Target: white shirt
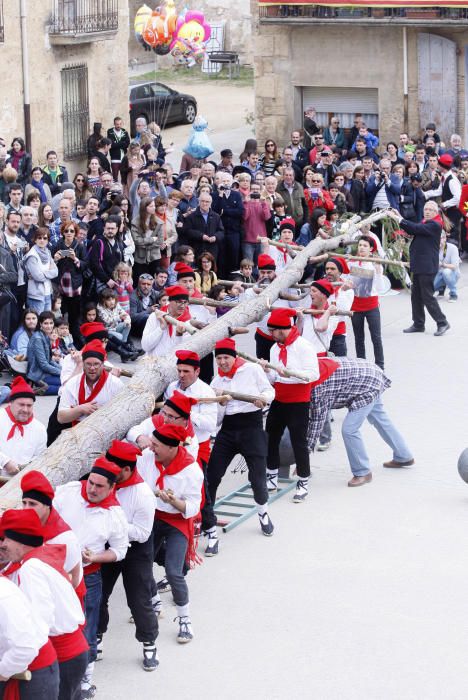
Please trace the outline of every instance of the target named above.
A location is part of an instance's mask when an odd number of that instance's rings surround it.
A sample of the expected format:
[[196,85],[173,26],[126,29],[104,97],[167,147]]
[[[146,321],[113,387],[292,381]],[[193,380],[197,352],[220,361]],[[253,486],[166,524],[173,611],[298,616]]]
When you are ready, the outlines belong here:
[[209,311],[208,307],[201,305],[189,304],[188,307],[189,312],[192,318],[200,322],[207,324],[211,323],[216,320],[217,320],[217,316]]
[[[83,372],[71,378],[63,388],[59,405],[59,411],[76,407],[78,405],[78,396],[81,379]],[[94,400],[99,407],[105,405],[115,396],[120,392],[124,385],[120,379],[110,373],[104,385]],[[85,398],[88,398],[92,391],[85,380],[84,386],[85,388]],[[88,417],[85,414],[77,419],[79,421],[86,419]]]
[[[217,403],[198,403],[192,407],[190,417],[199,443],[209,440],[211,435],[216,434],[217,416]],[[176,389],[190,397],[201,398],[211,398],[216,396],[215,391],[207,384],[198,378],[195,382],[186,389],[182,389],[178,380],[170,383],[164,394],[164,399],[170,398]]]
[[[155,429],[152,417],[149,417],[136,426],[135,426],[128,431],[126,438],[129,442],[136,444],[137,438],[142,435],[151,436]],[[186,445],[184,445],[185,449],[196,459],[198,454],[199,443],[196,434],[193,437],[189,438]],[[137,457],[137,467],[140,472],[140,464],[146,461],[141,457]],[[145,455],[146,450],[144,450],[142,455]]]
[[83,570],[80,544],[75,533],[71,529],[64,532],[51,539],[47,540],[47,544],[63,544],[66,548],[66,554],[64,566],[65,571],[69,573],[74,569],[77,564],[79,564],[80,570],[79,580],[81,580],[83,574]]
[[10,460],[14,460],[18,465],[24,465],[28,463],[35,457],[40,455],[45,451],[47,444],[47,434],[45,426],[35,418],[28,424],[23,424],[23,437],[21,434],[19,428],[15,428],[13,437],[7,440],[7,436],[14,425],[7,414],[6,409],[2,408],[0,411],[0,467],[3,468]]
[[[201,498],[201,491],[204,478],[203,472],[198,463],[194,460],[191,464],[176,474],[164,477],[164,490],[171,489],[176,497],[180,498],[186,502],[186,512],[182,513],[168,503],[163,502],[160,498],[156,497],[156,508],[162,511],[175,514],[179,513],[186,519],[196,516],[200,510]],[[147,459],[143,469],[139,470],[141,475],[154,493],[156,490],[156,483],[160,475],[160,472],[156,465],[154,454],[147,450],[143,452],[150,452],[152,460]]]
[[[267,324],[270,313],[272,308],[293,308],[298,305],[296,301],[289,301],[278,298],[271,305],[269,309],[258,323],[257,330],[262,332],[265,335],[272,339],[270,331]],[[244,293],[240,295],[242,301],[249,299],[256,298],[257,294],[253,290],[253,288],[248,288]],[[298,289],[291,288],[284,290],[287,294],[296,295],[299,297],[300,293]],[[268,287],[261,286],[262,291]]]
[[37,656],[39,649],[47,643],[49,631],[47,625],[33,608],[27,597],[17,586],[4,576],[0,576],[0,675],[9,678],[15,674],[23,672]]
[[[223,377],[218,374],[212,379],[211,386],[215,391],[220,390],[224,394],[229,394],[231,391],[258,396],[268,404],[274,399],[274,392],[263,369],[258,364],[247,362],[238,368],[233,377]],[[260,410],[254,404],[236,400],[228,401],[225,407],[219,405],[218,421],[225,415],[232,415],[242,413],[247,413]]]
[[[73,481],[64,485],[57,487],[53,504],[56,509],[74,531],[82,549],[88,548],[95,553],[104,553],[107,542],[116,556],[116,561],[120,561],[125,557],[128,546],[128,524],[124,512],[120,506],[111,506],[110,508],[88,507],[87,501],[81,497],[81,481]],[[83,571],[86,575],[86,564]]]
[[284,256],[283,252],[278,247],[270,245],[268,249],[268,255],[274,259],[276,266],[276,272],[277,274],[281,273],[286,266],[292,261],[292,258],[287,251],[286,254],[286,261],[284,260]]
[[190,337],[188,332],[183,333],[181,336],[177,335],[176,327],[172,326],[172,334],[170,334],[169,328],[161,329],[160,321],[153,312],[148,318],[142,335],[141,344],[142,348],[148,356],[153,357],[165,355],[174,350],[178,347]]
[[84,624],[85,620],[80,602],[69,580],[51,566],[34,557],[24,562],[19,570],[13,572],[9,578],[16,583],[30,601],[33,607],[48,626],[50,637],[74,632],[79,626]]
[[116,496],[124,512],[128,522],[128,535],[130,542],[137,542],[142,543],[146,542],[151,534],[154,522],[154,516],[156,505],[156,500],[149,486],[145,483],[141,483],[126,487],[124,486],[116,490]]
[[[303,319],[302,337],[312,344],[317,354],[319,354],[328,351],[332,338],[340,319],[335,315],[329,317],[327,330],[319,332],[315,329],[321,319],[308,314],[304,314]],[[288,367],[289,365],[289,345],[288,347]],[[306,304],[306,308],[310,308],[310,304]]]
[[[287,346],[287,369],[293,371],[298,371],[304,373],[308,376],[308,382],[312,382],[318,379],[320,375],[317,356],[314,346],[307,340],[300,336],[292,344]],[[273,383],[275,382],[289,384],[296,384],[301,383],[301,380],[295,377],[283,377],[273,370],[269,371],[268,376]],[[279,359],[280,348],[276,342],[271,349],[270,354],[270,360],[271,364],[283,367]]]
[[[452,197],[442,202],[442,208],[445,209],[452,207],[458,207],[461,198],[462,186],[459,180],[450,169],[444,177],[444,182],[448,180],[449,189],[452,195]],[[442,177],[439,187],[435,189],[423,192],[426,200],[443,196],[442,195],[443,188]]]

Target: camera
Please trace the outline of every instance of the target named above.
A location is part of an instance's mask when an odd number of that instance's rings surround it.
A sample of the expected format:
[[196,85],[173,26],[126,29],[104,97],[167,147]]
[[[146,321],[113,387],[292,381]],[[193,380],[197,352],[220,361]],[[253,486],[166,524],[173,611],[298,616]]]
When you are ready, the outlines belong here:
[[260,199],[260,193],[254,192],[250,194],[250,199]]
[[224,186],[220,186],[219,189],[219,191],[226,191],[227,188]]
[[72,254],[72,250],[68,249],[64,249],[60,251],[61,258],[62,257],[70,257]]

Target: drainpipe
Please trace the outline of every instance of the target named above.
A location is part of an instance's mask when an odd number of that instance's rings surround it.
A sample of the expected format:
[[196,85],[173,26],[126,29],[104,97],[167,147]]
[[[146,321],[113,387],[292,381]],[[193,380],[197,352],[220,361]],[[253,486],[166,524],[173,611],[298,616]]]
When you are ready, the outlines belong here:
[[28,51],[27,28],[27,0],[20,0],[20,16],[21,34],[22,56],[23,99],[24,123],[26,150],[31,153],[32,144],[31,143],[31,129],[30,106],[29,75],[29,62]]
[[406,133],[408,130],[408,62],[407,39],[407,28],[405,25],[403,28],[403,101],[404,99],[403,105],[404,129]]

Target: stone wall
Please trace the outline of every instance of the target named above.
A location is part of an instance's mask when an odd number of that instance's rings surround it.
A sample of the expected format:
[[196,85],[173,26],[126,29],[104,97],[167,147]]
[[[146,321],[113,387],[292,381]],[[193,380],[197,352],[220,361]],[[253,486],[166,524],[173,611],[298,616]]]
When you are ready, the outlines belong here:
[[[110,39],[65,46],[55,46],[50,44],[48,28],[52,2],[28,3],[29,13],[27,23],[29,59],[33,163],[45,164],[45,152],[50,149],[56,150],[63,161],[63,135],[61,81],[61,68],[74,64],[87,64],[90,122],[99,121],[107,128],[111,126],[114,117],[117,113],[128,123],[128,2],[120,0],[118,32]],[[22,69],[19,3],[8,2],[4,4],[5,24],[5,41],[0,46],[0,61],[2,68],[2,88],[0,96],[0,132],[9,144],[14,136],[24,136]],[[73,173],[84,166],[83,159],[66,162],[69,172]]]
[[[194,0],[188,0],[184,2],[176,2],[176,8],[180,11],[184,8],[202,10],[209,22],[216,22],[225,21],[225,49],[235,51],[240,55],[241,64],[251,64],[253,59],[252,52],[252,42],[250,0],[238,0],[234,3],[230,0],[206,0],[202,2]],[[172,57],[163,57],[157,56],[152,52],[146,52],[135,39],[133,27],[135,12],[143,5],[143,0],[129,0],[130,16],[129,60],[133,70],[138,71],[139,66],[147,66],[166,69],[173,65]],[[151,7],[158,5],[159,3],[146,2]]]

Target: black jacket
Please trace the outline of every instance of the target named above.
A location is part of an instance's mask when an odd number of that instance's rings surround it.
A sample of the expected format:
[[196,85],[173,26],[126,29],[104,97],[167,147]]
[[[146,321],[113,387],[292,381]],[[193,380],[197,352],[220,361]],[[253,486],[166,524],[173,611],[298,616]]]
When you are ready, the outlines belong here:
[[123,245],[117,238],[113,247],[106,238],[99,236],[92,241],[88,254],[89,266],[94,276],[101,282],[105,284],[112,278],[113,272],[118,263],[123,262],[124,258],[123,250]]
[[424,223],[415,223],[402,218],[399,227],[414,237],[410,245],[410,269],[413,274],[430,274],[434,275],[438,272],[439,266],[439,256],[440,240],[442,229],[441,224],[435,220],[430,220]]
[[111,160],[121,161],[127,150],[130,143],[130,138],[128,132],[123,128],[119,137],[115,132],[113,127],[107,130],[107,136],[112,142],[110,150],[110,156]]
[[242,219],[244,208],[241,195],[232,189],[228,198],[221,196],[217,191],[213,193],[212,210],[220,215],[223,226],[226,235],[241,235],[242,229]]
[[[194,248],[196,258],[204,252],[210,252],[217,261],[218,253],[218,246],[224,239],[224,228],[219,214],[210,209],[206,223],[199,207],[197,207],[196,211],[189,215],[185,220],[183,232],[188,244]],[[212,243],[202,239],[204,235],[216,237],[216,242]]]
[[[88,265],[86,257],[86,252],[84,246],[74,239],[70,247],[74,250],[76,256],[80,261],[80,265],[78,268],[70,257],[64,257],[59,259],[56,263],[58,270],[57,284],[59,283],[64,273],[69,272],[71,277],[71,281],[73,289],[76,290],[83,284],[83,272]],[[68,248],[65,243],[62,237],[52,250],[52,257],[60,250],[67,250]]]
[[61,189],[61,185],[66,182],[69,182],[69,178],[67,170],[62,164],[58,166],[59,171],[54,184],[48,170],[48,166],[45,166],[43,170],[43,182],[47,184],[51,191],[52,197],[60,193]]
[[147,319],[152,312],[152,306],[157,304],[160,295],[153,288],[150,292],[149,297],[149,306],[145,309],[141,300],[142,296],[137,287],[130,295],[130,308],[129,313],[133,323],[141,323]]
[[406,219],[417,223],[422,221],[423,217],[423,211],[425,202],[425,198],[421,189],[419,188],[414,188],[409,178],[404,178],[400,192],[400,211],[402,216]]

